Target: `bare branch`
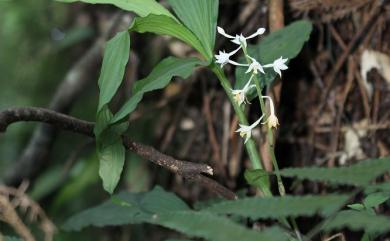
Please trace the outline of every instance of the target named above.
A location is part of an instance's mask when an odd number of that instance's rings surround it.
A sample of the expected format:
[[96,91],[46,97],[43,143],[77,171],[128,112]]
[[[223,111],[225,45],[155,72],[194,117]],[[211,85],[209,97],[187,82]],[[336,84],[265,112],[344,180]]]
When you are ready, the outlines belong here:
[[[213,170],[209,165],[179,160],[158,151],[155,148],[138,143],[122,135],[123,143],[127,149],[135,153],[141,157],[165,168],[174,173],[191,180],[195,180],[210,190],[227,199],[235,199],[236,195],[231,191],[213,180],[202,175],[202,173],[213,175]],[[50,110],[42,108],[28,107],[23,108],[12,108],[0,112],[0,132],[5,132],[8,126],[13,123],[23,121],[31,121],[44,123],[53,125],[57,128],[70,131],[88,136],[93,138],[94,136],[93,130],[94,126],[94,122],[89,122]]]

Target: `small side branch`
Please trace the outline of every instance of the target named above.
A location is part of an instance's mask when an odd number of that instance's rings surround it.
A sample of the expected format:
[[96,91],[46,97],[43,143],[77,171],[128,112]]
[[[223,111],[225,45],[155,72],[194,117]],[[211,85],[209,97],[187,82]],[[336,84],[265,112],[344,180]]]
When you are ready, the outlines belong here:
[[[123,143],[127,149],[133,152],[143,158],[163,167],[176,174],[183,176],[184,178],[197,181],[210,190],[227,199],[235,199],[236,195],[231,191],[213,180],[202,175],[203,174],[213,175],[213,169],[208,165],[179,160],[158,151],[153,147],[144,145],[131,140],[127,137],[123,135]],[[93,128],[95,123],[82,120],[50,110],[42,108],[30,107],[24,107],[20,108],[11,108],[0,112],[0,132],[5,132],[8,126],[15,122],[28,121],[39,122],[49,124],[55,126],[56,128],[70,131],[94,138]]]

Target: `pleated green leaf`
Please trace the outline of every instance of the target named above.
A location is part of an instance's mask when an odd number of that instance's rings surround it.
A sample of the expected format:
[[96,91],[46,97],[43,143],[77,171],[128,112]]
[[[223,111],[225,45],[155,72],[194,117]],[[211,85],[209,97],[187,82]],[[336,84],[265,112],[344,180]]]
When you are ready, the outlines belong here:
[[215,41],[216,30],[218,14],[218,8],[219,0],[168,0],[174,11],[182,22],[196,35],[206,50],[207,54],[206,56],[208,60],[211,60],[213,56]]
[[123,192],[117,195],[113,195],[112,199],[107,201],[100,205],[86,210],[69,218],[63,226],[63,229],[70,231],[78,231],[89,226],[103,227],[104,226],[113,226],[129,224],[137,224],[145,222],[152,222],[152,217],[157,210],[160,213],[170,211],[189,210],[188,206],[176,196],[163,190],[162,188],[157,186],[152,191],[143,193],[137,193]]
[[122,107],[115,115],[111,122],[111,123],[115,123],[121,120],[129,114],[135,109],[145,93],[149,92],[154,90],[161,89],[168,85],[172,78],[176,76],[186,79],[192,73],[195,66],[203,64],[203,62],[196,58],[189,58],[183,59],[172,57],[168,57],[160,62],[146,78],[135,82],[132,96]]
[[280,174],[285,177],[296,177],[300,179],[306,179],[314,181],[323,181],[328,182],[334,184],[345,184],[357,186],[365,186],[369,184],[369,182],[384,173],[390,171],[390,157],[385,158],[364,160],[354,165],[345,167],[325,168],[314,167],[298,168],[289,168],[281,170]]
[[[248,53],[263,65],[272,63],[272,62],[280,57],[287,58],[290,60],[296,57],[300,52],[304,44],[309,39],[312,28],[312,24],[304,20],[297,21],[290,24],[284,28],[274,32],[263,38],[260,37],[259,43],[255,45],[248,45]],[[242,89],[249,79],[251,74],[245,74],[247,67],[237,67],[235,72],[236,78],[235,89]],[[265,68],[265,74],[260,74],[260,85],[263,87],[270,84],[274,80],[277,75],[272,68]],[[254,89],[253,92],[249,94],[249,99],[252,99],[257,96]],[[243,62],[245,61],[242,57],[239,62]]]
[[178,211],[174,212],[168,212],[154,216],[153,223],[178,231],[193,237],[197,237],[215,241],[235,241],[239,240],[252,241],[279,241],[288,240],[288,236],[279,228],[273,228],[265,229],[259,232],[244,227],[228,219],[228,218],[216,216],[210,213],[205,212],[185,211]]
[[150,14],[165,15],[175,19],[175,17],[165,8],[160,4],[154,0],[56,0],[56,1],[69,3],[74,2],[80,1],[81,2],[93,4],[111,4],[116,6],[117,7],[127,11],[135,12],[137,15],[142,16],[146,16]]
[[198,38],[186,27],[172,18],[167,16],[161,15],[156,15],[152,14],[145,17],[141,17],[135,18],[129,30],[136,32],[143,33],[147,32],[162,35],[168,35],[176,38],[190,45],[191,46],[204,56],[206,57],[208,53],[202,45]]
[[385,216],[377,215],[359,211],[347,210],[349,211],[342,211],[338,213],[335,217],[327,221],[327,222],[322,229],[326,231],[339,230],[343,228],[348,228],[355,231],[364,230],[365,232],[379,234],[388,233],[390,229],[390,218]]
[[103,62],[100,75],[98,82],[100,92],[99,98],[98,113],[103,106],[110,102],[110,101],[115,94],[121,83],[125,72],[125,68],[128,61],[130,48],[130,40],[129,33],[126,31],[117,33],[115,37],[110,40],[107,44],[104,53]]
[[261,198],[257,197],[247,198],[231,201],[227,201],[221,202],[204,209],[203,210],[218,214],[229,214],[238,215],[244,217],[249,217],[255,220],[261,218],[273,218],[307,216],[318,214],[326,216],[337,210],[344,205],[344,203],[348,200],[348,196],[342,195],[327,195],[325,196],[295,196],[273,197],[263,197]]

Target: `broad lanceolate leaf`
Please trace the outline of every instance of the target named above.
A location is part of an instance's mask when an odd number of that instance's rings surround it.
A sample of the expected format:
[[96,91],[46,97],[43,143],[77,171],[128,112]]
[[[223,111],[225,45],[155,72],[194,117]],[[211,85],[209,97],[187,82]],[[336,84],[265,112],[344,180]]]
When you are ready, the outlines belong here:
[[[305,42],[309,39],[312,28],[311,22],[304,21],[297,21],[280,30],[274,32],[259,41],[258,45],[248,45],[248,53],[262,64],[269,64],[280,57],[287,58],[290,60],[296,57],[301,50]],[[250,77],[250,74],[245,74],[246,68],[244,67],[236,67],[236,82],[235,87],[236,89],[244,87]],[[265,74],[260,74],[260,82],[261,86],[269,85],[273,81],[276,76],[276,74],[272,68],[265,68]],[[249,98],[251,99],[257,96],[255,89]],[[241,61],[246,61],[242,59]]]
[[161,213],[171,211],[189,210],[188,206],[176,196],[163,190],[161,187],[155,187],[152,191],[144,193],[135,193],[123,192],[112,197],[112,200],[109,200],[102,204],[93,208],[88,209],[68,219],[64,225],[63,228],[68,231],[73,230],[77,231],[89,226],[96,226],[98,227],[131,224],[137,224],[145,222],[152,222],[153,215],[157,212]]
[[247,198],[231,201],[227,201],[221,202],[204,209],[204,211],[220,214],[230,214],[237,215],[254,219],[265,218],[279,218],[291,216],[293,217],[314,215],[318,213],[323,216],[326,216],[337,210],[344,205],[344,203],[348,200],[348,196],[342,195],[329,195],[325,196],[296,196],[274,197],[267,197],[261,198],[257,197]]
[[175,19],[175,17],[166,9],[160,4],[154,0],[58,0],[56,1],[71,3],[69,2],[74,2],[79,1],[92,4],[111,4],[117,6],[117,7],[127,11],[131,11],[134,12],[140,16],[146,16],[150,14],[165,15]]
[[201,65],[203,62],[196,58],[181,59],[173,57],[168,57],[160,62],[146,78],[135,82],[132,96],[122,107],[115,115],[111,122],[112,123],[118,122],[129,114],[135,109],[137,105],[141,100],[144,94],[151,91],[163,88],[168,85],[171,80],[174,76],[178,76],[182,78],[187,78],[191,74],[193,70],[196,65]]
[[134,19],[132,25],[129,29],[129,31],[133,31],[141,33],[149,32],[158,34],[163,35],[168,35],[176,38],[190,45],[191,46],[204,56],[207,57],[208,54],[206,50],[202,45],[198,38],[187,28],[177,21],[167,16],[161,15],[156,15],[152,14],[145,17],[139,17]]
[[168,0],[172,7],[174,11],[178,16],[181,21],[198,37],[203,46],[206,50],[207,54],[206,56],[208,60],[211,60],[213,56],[215,40],[217,20],[218,16],[218,0]]
[[122,81],[125,72],[125,68],[128,61],[130,48],[130,40],[129,33],[126,31],[119,33],[107,43],[104,53],[103,63],[98,83],[100,91],[98,110],[98,113],[103,106],[110,102],[110,101],[115,94]]
[[358,186],[364,186],[368,185],[370,181],[382,174],[386,172],[390,171],[390,157],[379,159],[373,159],[362,161],[356,164],[347,167],[329,168],[310,167],[304,168],[290,168],[281,170],[280,173],[282,176],[289,177],[296,177],[300,179],[307,179],[315,181],[324,181],[335,184],[346,184]]
[[102,179],[104,189],[108,192],[112,194],[119,181],[122,172],[125,159],[125,149],[122,143],[121,135],[128,127],[127,123],[123,123],[114,125],[108,127],[108,124],[112,118],[112,114],[106,104],[100,112],[98,112],[97,119],[97,123],[94,130],[96,138],[97,148],[97,152],[100,163],[99,168],[99,174]]
[[239,240],[252,241],[279,241],[288,240],[288,236],[279,228],[272,228],[263,230],[260,232],[248,229],[232,221],[225,217],[219,217],[206,212],[184,211],[177,211],[173,212],[167,212],[154,216],[154,223],[169,228],[173,229],[191,236],[203,238],[207,240],[220,241],[235,241]]
[[352,230],[363,230],[369,233],[383,234],[389,232],[390,228],[390,218],[388,217],[372,214],[365,212],[349,210],[350,211],[342,211],[338,213],[335,217],[327,221],[327,222],[323,228],[323,230],[328,231],[335,230],[339,230],[346,227]]

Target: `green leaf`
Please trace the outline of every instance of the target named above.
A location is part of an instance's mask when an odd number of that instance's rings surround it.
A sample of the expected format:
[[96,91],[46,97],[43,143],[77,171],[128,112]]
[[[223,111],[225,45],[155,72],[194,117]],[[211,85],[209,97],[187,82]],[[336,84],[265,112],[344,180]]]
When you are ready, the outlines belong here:
[[115,123],[119,121],[125,117],[129,114],[135,109],[145,93],[149,92],[154,90],[161,89],[168,85],[171,80],[174,76],[178,76],[185,79],[189,77],[193,70],[196,65],[201,65],[203,62],[196,58],[181,59],[173,57],[168,57],[160,62],[146,78],[135,82],[133,89],[133,95],[122,107],[115,115],[111,122],[111,123]]
[[162,188],[157,186],[152,191],[143,193],[137,193],[123,192],[117,195],[113,195],[112,200],[109,200],[98,206],[86,210],[69,218],[62,227],[68,231],[78,231],[86,227],[91,226],[101,227],[106,226],[112,226],[130,224],[137,224],[145,222],[151,222],[155,211],[157,210],[161,212],[183,210],[189,210],[188,206],[176,196],[163,190]]
[[103,183],[103,187],[108,193],[112,194],[119,181],[123,169],[125,158],[125,149],[123,145],[121,136],[123,132],[127,129],[128,125],[127,123],[118,124],[108,127],[108,123],[111,121],[112,115],[106,104],[103,109],[98,113],[97,119],[97,123],[95,127],[95,131],[97,147],[97,152],[100,163],[99,168],[99,174],[102,179]]
[[220,202],[202,210],[220,214],[231,214],[245,217],[249,217],[254,220],[261,218],[278,218],[291,216],[293,217],[314,215],[318,213],[323,216],[326,216],[337,210],[344,205],[344,203],[348,200],[348,196],[342,195],[328,195],[324,196],[295,196],[273,197],[264,197],[260,198],[258,197],[246,198],[237,200]]
[[365,193],[368,194],[379,191],[386,192],[390,193],[390,181],[386,181],[388,182],[385,182],[368,186],[365,189]]
[[373,193],[367,196],[363,201],[364,206],[367,208],[373,208],[387,201],[390,197],[390,193],[384,192],[376,192],[378,193]]
[[[312,28],[312,24],[304,20],[300,20],[292,23],[284,28],[269,34],[256,45],[248,45],[248,53],[262,64],[269,64],[280,57],[287,58],[290,60],[296,57],[300,52],[305,42],[309,39]],[[245,74],[247,67],[237,67],[235,72],[236,78],[235,89],[242,89],[249,79],[251,74]],[[277,75],[272,68],[265,68],[265,74],[260,74],[260,85],[263,87],[270,84]],[[257,96],[256,92],[254,89],[249,98],[250,100]],[[245,60],[242,57],[241,62]]]
[[180,23],[169,17],[162,15],[154,15],[152,14],[145,17],[139,17],[134,19],[132,24],[129,29],[129,31],[135,31],[133,32],[143,33],[147,32],[162,35],[168,35],[176,38],[190,45],[200,53],[206,57],[208,53],[204,48],[198,38],[187,28]]
[[249,185],[260,188],[264,187],[263,186],[265,182],[267,187],[268,185],[269,187],[269,177],[268,179],[269,174],[268,172],[262,169],[256,169],[254,170],[246,170],[244,174],[244,176]]
[[366,212],[361,212],[349,210],[350,211],[342,211],[338,213],[335,217],[327,221],[327,222],[322,229],[326,231],[339,230],[346,227],[354,231],[363,230],[369,233],[374,233],[379,234],[388,232],[390,229],[390,218],[383,216],[370,214]]
[[110,102],[110,101],[115,94],[121,83],[125,72],[125,68],[128,61],[130,48],[130,40],[129,33],[126,31],[115,34],[117,35],[108,42],[105,49],[102,67],[98,83],[100,91],[98,110],[98,113],[103,106]]
[[357,211],[361,211],[365,210],[365,209],[364,205],[363,205],[359,203],[354,203],[356,204],[351,204],[346,206],[349,207],[349,208]]
[[288,240],[288,236],[279,228],[273,228],[265,229],[260,232],[245,228],[244,226],[239,225],[225,217],[216,216],[206,212],[184,211],[178,211],[174,212],[168,212],[155,216],[154,223],[186,234],[190,236],[203,238],[208,240],[219,241],[235,241],[239,240],[252,241],[277,241]]
[[315,167],[297,168],[289,168],[281,170],[280,173],[282,176],[289,177],[296,177],[300,179],[308,179],[314,181],[324,181],[328,182],[332,184],[346,184],[358,186],[364,186],[368,185],[370,181],[386,172],[390,171],[390,157],[385,158],[365,160],[353,165],[346,167],[324,168]]
[[74,2],[80,1],[81,2],[93,4],[111,4],[116,6],[117,7],[127,11],[131,11],[134,12],[140,16],[146,16],[150,14],[165,15],[175,19],[175,17],[165,8],[160,4],[154,0],[56,0],[56,1],[69,3]]
[[206,56],[208,60],[211,60],[213,57],[214,48],[218,14],[218,0],[168,0],[174,11],[182,22],[197,36],[206,51]]

